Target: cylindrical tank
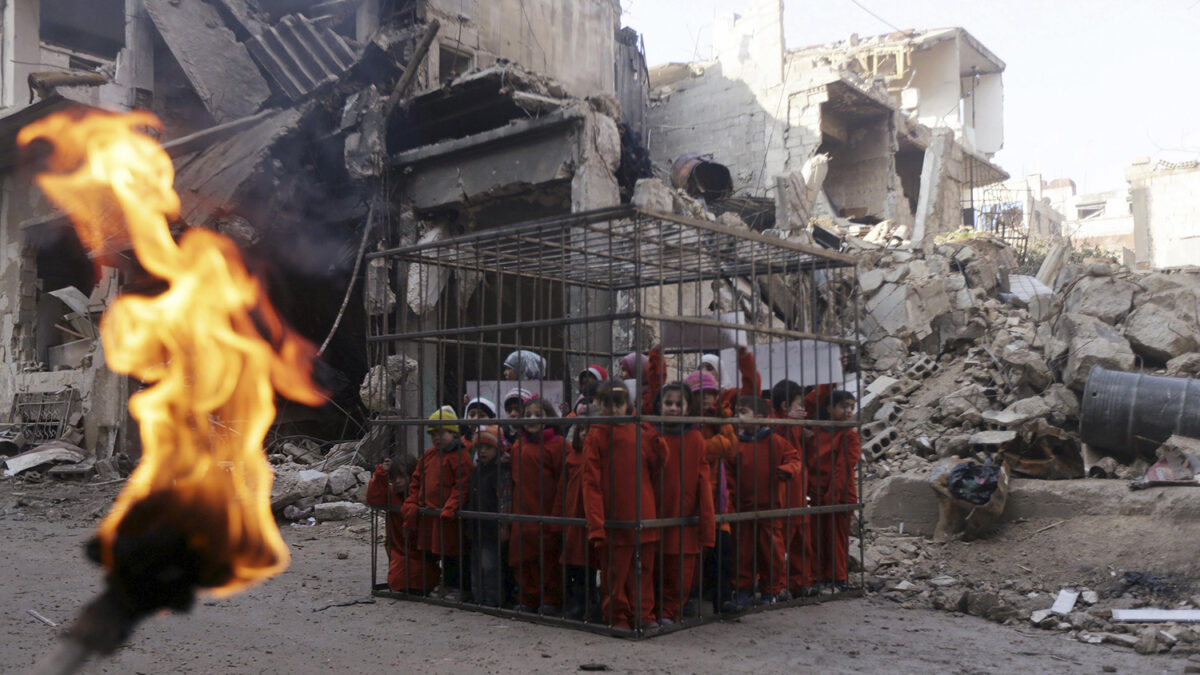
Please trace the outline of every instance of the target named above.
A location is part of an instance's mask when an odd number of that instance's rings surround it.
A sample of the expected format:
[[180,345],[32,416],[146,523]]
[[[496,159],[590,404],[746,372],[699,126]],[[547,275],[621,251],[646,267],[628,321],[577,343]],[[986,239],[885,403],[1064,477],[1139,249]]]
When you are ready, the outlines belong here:
[[1133,461],[1138,455],[1154,460],[1154,449],[1172,435],[1179,434],[1200,439],[1200,379],[1165,377],[1106,370],[1097,364],[1090,370],[1081,402],[1081,435],[1083,442],[1123,462]]

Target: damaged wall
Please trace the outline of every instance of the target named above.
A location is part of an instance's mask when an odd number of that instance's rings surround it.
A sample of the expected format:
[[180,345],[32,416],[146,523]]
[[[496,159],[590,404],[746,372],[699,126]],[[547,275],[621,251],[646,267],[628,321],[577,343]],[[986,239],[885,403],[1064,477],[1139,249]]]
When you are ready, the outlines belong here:
[[1200,259],[1200,202],[1196,197],[1200,192],[1200,163],[1190,162],[1181,165],[1159,164],[1152,167],[1149,163],[1131,166],[1126,175],[1130,185],[1135,233],[1137,261],[1156,269],[1196,264]]

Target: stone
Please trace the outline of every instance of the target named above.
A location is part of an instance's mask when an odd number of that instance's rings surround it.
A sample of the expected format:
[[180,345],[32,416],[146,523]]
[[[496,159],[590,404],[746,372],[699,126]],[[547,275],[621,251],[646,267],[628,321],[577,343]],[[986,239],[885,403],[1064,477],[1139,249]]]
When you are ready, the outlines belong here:
[[1101,636],[1104,642],[1126,647],[1133,647],[1139,643],[1139,637],[1124,633],[1118,633],[1106,632],[1096,634]]
[[1051,406],[1041,397],[1030,397],[1015,402],[1006,408],[1005,412],[1015,415],[1021,420],[1020,424],[1033,419],[1050,417],[1052,410]]
[[889,370],[898,366],[908,351],[906,343],[898,338],[890,336],[886,336],[866,344],[866,355],[870,360],[876,370]]
[[673,192],[663,180],[656,178],[643,178],[636,181],[632,202],[635,207],[648,211],[670,214],[674,212],[674,203]]
[[963,457],[969,454],[971,449],[970,440],[971,436],[967,434],[957,434],[939,437],[935,443],[936,456],[940,459],[951,457]]
[[1051,410],[1050,420],[1055,424],[1061,426],[1069,422],[1077,421],[1080,413],[1080,403],[1079,396],[1073,391],[1060,383],[1055,383],[1046,389],[1041,396]]
[[1017,438],[1017,432],[1014,430],[995,430],[991,431],[985,431],[974,434],[970,437],[970,444],[973,446],[992,449],[1001,447],[1011,443]]
[[296,487],[301,497],[318,497],[323,494],[328,483],[329,475],[324,472],[309,469],[300,471],[297,475]]
[[1028,348],[1022,349],[1004,349],[998,358],[1006,367],[1006,372],[1013,387],[1018,387],[1026,383],[1036,391],[1041,391],[1054,382],[1054,374],[1044,359]]
[[1133,283],[1118,278],[1089,276],[1080,279],[1068,293],[1064,305],[1064,310],[1069,313],[1083,314],[1094,317],[1111,325],[1118,323],[1131,309],[1134,294],[1139,288]]
[[1098,319],[1082,314],[1070,314],[1064,316],[1063,324],[1070,327],[1072,335],[1069,343],[1068,358],[1062,374],[1063,383],[1075,391],[1082,391],[1091,368],[1096,364],[1108,369],[1128,372],[1134,370],[1137,360],[1127,341],[1111,326]]
[[1174,358],[1193,351],[1197,348],[1197,327],[1174,312],[1156,304],[1141,304],[1129,314],[1124,326],[1124,335],[1136,353],[1155,363],[1165,363]]
[[1053,615],[1049,609],[1040,609],[1032,612],[1030,618],[1031,623],[1040,626],[1050,620]]
[[316,504],[314,508],[314,516],[319,521],[340,521],[367,514],[369,509],[365,504],[345,501],[339,501],[328,503]]
[[936,587],[947,587],[955,585],[959,583],[957,579],[948,575],[940,575],[929,580],[930,584]]
[[900,591],[909,591],[915,588],[915,585],[906,580],[902,580],[893,586],[893,590]]
[[1097,591],[1086,590],[1081,592],[1080,597],[1080,601],[1089,606],[1096,604],[1100,600]]
[[1159,643],[1159,637],[1160,629],[1153,626],[1149,626],[1144,628],[1139,632],[1133,649],[1140,654],[1153,654],[1162,650]]
[[357,477],[353,469],[347,466],[342,466],[329,473],[325,492],[328,494],[338,495],[343,494],[357,486],[358,482]]
[[1200,353],[1193,352],[1172,358],[1166,365],[1166,375],[1174,377],[1185,376],[1195,376],[1200,374]]

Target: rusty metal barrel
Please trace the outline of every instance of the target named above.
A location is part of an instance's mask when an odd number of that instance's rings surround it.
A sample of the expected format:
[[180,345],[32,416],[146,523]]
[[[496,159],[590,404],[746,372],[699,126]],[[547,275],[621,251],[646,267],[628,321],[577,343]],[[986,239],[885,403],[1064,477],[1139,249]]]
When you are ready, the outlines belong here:
[[1200,380],[1192,378],[1166,377],[1107,370],[1097,365],[1090,370],[1081,402],[1081,435],[1083,442],[1121,461],[1130,462],[1138,456],[1153,460],[1155,448],[1172,435],[1179,434],[1200,439]]

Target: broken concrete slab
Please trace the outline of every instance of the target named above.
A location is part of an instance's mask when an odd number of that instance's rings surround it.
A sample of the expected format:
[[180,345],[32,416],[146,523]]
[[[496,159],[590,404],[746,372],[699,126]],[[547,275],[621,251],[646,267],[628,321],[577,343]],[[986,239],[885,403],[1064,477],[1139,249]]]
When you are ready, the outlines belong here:
[[1095,277],[1089,276],[1079,279],[1067,294],[1064,305],[1065,312],[1091,316],[1111,325],[1118,323],[1131,309],[1134,294],[1139,288],[1129,281],[1111,277]]
[[84,461],[88,454],[82,449],[66,442],[57,440],[48,442],[14,456],[4,459],[4,476],[13,476],[28,470],[53,463],[78,463]]
[[674,202],[673,191],[663,180],[656,178],[643,178],[636,181],[632,202],[635,207],[652,212],[665,213],[674,213]]
[[357,477],[354,469],[348,466],[342,466],[329,473],[325,491],[329,494],[336,495],[343,494],[357,486]]
[[1166,375],[1174,377],[1183,376],[1195,376],[1200,375],[1200,353],[1193,352],[1176,357],[1170,360],[1166,365]]
[[1197,349],[1200,338],[1200,331],[1194,323],[1187,320],[1177,312],[1151,302],[1147,304],[1141,304],[1130,313],[1124,324],[1124,335],[1135,352],[1154,363],[1163,363]]
[[1123,371],[1132,371],[1136,365],[1137,360],[1127,341],[1110,325],[1097,318],[1083,314],[1069,314],[1064,316],[1063,326],[1070,326],[1071,338],[1069,343],[1068,358],[1062,373],[1062,380],[1070,388],[1077,391],[1083,390],[1089,372],[1094,365],[1099,365],[1107,369]]
[[320,497],[325,491],[329,478],[329,474],[317,470],[307,469],[298,472],[296,479],[296,488],[302,497]]
[[1041,321],[1051,317],[1059,311],[1059,305],[1058,298],[1051,289],[1036,278],[1026,275],[1009,275],[1010,292],[1015,300],[1015,305],[1026,309],[1034,321]]
[[245,117],[257,111],[270,95],[270,88],[244,46],[225,25],[216,7],[204,2],[180,2],[176,0],[143,0],[146,10],[169,49],[214,120],[219,123]]
[[314,505],[314,517],[319,521],[341,521],[364,515],[369,512],[369,507],[362,503],[343,501],[323,503]]

